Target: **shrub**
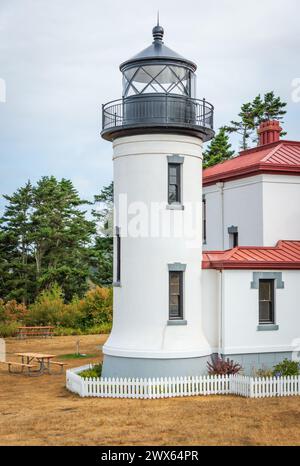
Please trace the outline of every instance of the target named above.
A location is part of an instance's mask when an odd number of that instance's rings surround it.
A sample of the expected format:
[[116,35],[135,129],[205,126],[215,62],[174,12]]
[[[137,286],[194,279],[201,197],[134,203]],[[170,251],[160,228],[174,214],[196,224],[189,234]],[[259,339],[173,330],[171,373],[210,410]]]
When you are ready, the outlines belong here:
[[96,286],[96,287],[88,291],[85,295],[83,299],[77,301],[72,303],[77,310],[78,314],[81,315],[81,319],[80,326],[86,327],[90,327],[94,325],[108,323],[112,321],[112,289]]
[[274,366],[273,371],[273,376],[277,377],[284,376],[296,376],[300,374],[299,362],[286,359]]
[[42,291],[37,298],[35,302],[30,306],[30,310],[27,322],[30,325],[47,325],[49,324],[56,325],[61,322],[65,307],[62,290],[58,285],[54,285],[52,288]]
[[14,322],[18,321],[21,322],[26,318],[28,314],[28,310],[25,305],[17,303],[17,301],[16,300],[12,300],[5,302],[1,299],[0,300],[0,322]]
[[65,304],[62,289],[58,285],[54,285],[52,288],[42,291],[33,305],[32,303],[27,320],[28,325],[50,325],[76,328],[82,317],[77,307],[71,304]]
[[[54,285],[54,286],[41,292],[34,303],[30,305],[28,310],[25,306],[14,301],[5,302],[0,299],[0,322],[6,323],[17,322],[32,326],[54,325],[55,329],[55,335],[76,335],[84,333],[86,334],[109,333],[111,329],[112,321],[112,289],[98,286],[88,291],[82,299],[75,298],[66,305],[61,287]],[[11,332],[8,329],[4,332]]]
[[253,377],[258,377],[262,378],[273,377],[273,370],[271,369],[261,368],[259,369],[254,369],[253,372]]
[[15,336],[17,332],[17,329],[19,325],[17,322],[9,322],[11,323],[5,322],[7,323],[0,323],[0,337],[4,338],[11,337]]
[[241,371],[242,369],[241,365],[238,363],[234,363],[234,361],[227,358],[226,361],[223,357],[217,356],[212,356],[211,360],[213,361],[211,363],[207,362],[208,371],[209,375],[226,375],[235,374]]
[[97,378],[101,377],[102,369],[102,364],[96,364],[98,365],[94,365],[91,369],[88,369],[81,371],[78,375],[84,378],[88,378],[92,377],[93,378]]

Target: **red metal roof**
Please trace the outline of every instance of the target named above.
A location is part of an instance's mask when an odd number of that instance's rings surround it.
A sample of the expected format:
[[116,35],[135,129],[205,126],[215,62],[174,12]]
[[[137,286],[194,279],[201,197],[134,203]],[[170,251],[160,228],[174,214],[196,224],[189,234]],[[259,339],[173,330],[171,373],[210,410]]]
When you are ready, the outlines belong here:
[[300,241],[279,241],[275,247],[239,247],[224,251],[207,251],[203,252],[202,268],[207,269],[285,269],[300,269]]
[[221,181],[227,181],[243,177],[256,175],[262,173],[272,173],[294,175],[300,175],[300,141],[289,141],[281,140],[281,141],[253,148],[242,152],[236,157],[224,162],[208,168],[203,171],[203,185],[206,186]]

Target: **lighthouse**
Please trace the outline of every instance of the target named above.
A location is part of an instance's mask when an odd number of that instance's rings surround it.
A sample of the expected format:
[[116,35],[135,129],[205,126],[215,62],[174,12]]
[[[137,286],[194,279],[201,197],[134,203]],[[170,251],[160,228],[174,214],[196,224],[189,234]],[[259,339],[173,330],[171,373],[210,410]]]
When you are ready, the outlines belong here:
[[196,100],[196,64],[173,51],[164,44],[164,29],[158,24],[152,29],[153,41],[150,46],[120,65],[123,81],[123,94],[121,99],[102,105],[102,138],[112,142],[113,150],[114,185],[114,296],[112,332],[103,348],[104,361],[102,375],[106,377],[140,377],[187,376],[202,374],[212,351],[205,333],[201,295],[202,228],[201,216],[202,194],[202,143],[213,138],[213,106],[205,100]]

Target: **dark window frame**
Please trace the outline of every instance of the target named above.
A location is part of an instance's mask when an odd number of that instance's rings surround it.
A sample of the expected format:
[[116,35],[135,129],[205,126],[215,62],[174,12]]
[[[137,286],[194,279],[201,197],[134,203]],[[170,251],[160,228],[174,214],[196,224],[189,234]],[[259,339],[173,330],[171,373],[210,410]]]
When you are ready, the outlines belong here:
[[[273,279],[259,279],[258,293],[259,309],[259,325],[271,325],[275,324],[275,280]],[[266,300],[267,299],[261,299],[261,286],[259,286],[263,283],[267,283],[270,284],[270,299]],[[269,318],[267,319],[262,317],[262,313],[265,312],[265,309],[262,309],[262,303],[267,303],[265,302],[269,303]]]
[[203,244],[206,244],[207,238],[207,217],[206,219],[207,210],[206,199],[203,195],[202,202],[202,238]]
[[[184,272],[182,271],[174,271],[170,270],[169,273],[169,320],[183,320],[184,318]],[[172,275],[174,276],[178,276],[179,278],[179,291],[178,295],[176,294],[179,298],[178,303],[178,311],[174,316],[174,310],[170,308],[172,307],[170,306],[174,306],[171,302],[171,296],[175,294],[171,292],[172,281]]]
[[121,281],[121,243],[120,228],[118,227],[116,227],[116,243],[117,241],[116,248],[116,256],[117,254],[116,261],[116,283],[120,283]]
[[[178,163],[170,162],[168,164],[168,204],[171,205],[180,205],[182,201],[181,197],[181,180],[182,176],[181,172],[182,168],[182,163]],[[170,173],[172,168],[176,168],[176,183],[171,183],[171,173]],[[176,199],[174,200],[171,199],[171,194],[170,187],[172,186],[176,186]]]

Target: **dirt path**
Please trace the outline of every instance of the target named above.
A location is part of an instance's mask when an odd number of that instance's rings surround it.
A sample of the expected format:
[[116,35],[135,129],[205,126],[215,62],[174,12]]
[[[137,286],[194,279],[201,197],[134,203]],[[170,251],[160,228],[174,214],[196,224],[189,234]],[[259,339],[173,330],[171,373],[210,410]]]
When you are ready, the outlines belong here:
[[[30,377],[19,375],[9,375],[2,364],[0,370],[0,445],[216,445],[300,445],[300,397],[253,400],[230,396],[200,397],[159,400],[123,400],[101,399],[82,399],[68,392],[65,388],[65,375]],[[99,353],[99,357],[83,361],[77,360],[67,361],[70,368],[101,359],[99,347],[105,342],[107,335],[90,335],[77,337],[55,337],[51,339],[36,339],[20,341],[11,339],[7,340],[7,352],[12,353],[20,351],[50,352],[57,355],[75,352],[76,341],[80,338],[80,351],[90,354]],[[11,353],[7,359],[13,358]]]

